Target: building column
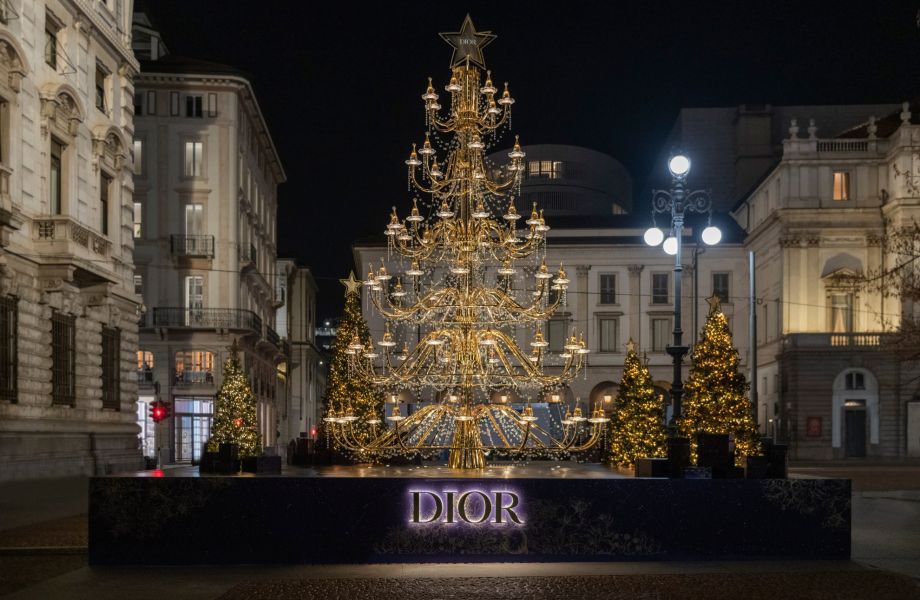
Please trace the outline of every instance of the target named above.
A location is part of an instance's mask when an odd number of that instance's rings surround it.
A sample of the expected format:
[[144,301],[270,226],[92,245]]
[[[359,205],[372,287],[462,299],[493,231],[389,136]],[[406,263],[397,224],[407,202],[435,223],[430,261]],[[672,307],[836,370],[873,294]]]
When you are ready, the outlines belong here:
[[591,268],[589,265],[577,265],[576,267],[578,298],[578,311],[577,320],[584,322],[583,329],[585,342],[588,348],[591,348],[590,339],[591,326],[589,312],[589,295],[588,274]]
[[641,334],[642,330],[641,324],[642,314],[641,279],[641,273],[645,266],[641,264],[633,264],[628,266],[629,276],[629,303],[627,308],[629,317],[629,336],[639,347],[643,347]]

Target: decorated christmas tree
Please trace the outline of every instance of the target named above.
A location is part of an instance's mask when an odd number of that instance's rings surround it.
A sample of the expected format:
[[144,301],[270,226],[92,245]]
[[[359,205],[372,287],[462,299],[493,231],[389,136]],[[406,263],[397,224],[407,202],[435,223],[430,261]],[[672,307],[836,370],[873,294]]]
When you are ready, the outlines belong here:
[[355,279],[353,271],[349,278],[340,280],[346,289],[344,314],[338,323],[327,385],[325,400],[325,409],[327,416],[337,413],[341,416],[348,414],[359,418],[353,422],[353,431],[358,440],[365,442],[370,438],[370,426],[367,421],[383,421],[383,404],[382,397],[375,389],[371,380],[366,371],[354,368],[348,359],[356,354],[355,346],[360,346],[360,350],[371,352],[372,342],[368,326],[362,315],[359,290],[362,283]]
[[679,425],[681,434],[690,438],[692,461],[696,460],[696,434],[703,433],[728,434],[734,437],[736,464],[742,465],[746,456],[760,454],[759,435],[747,394],[749,385],[738,369],[740,359],[738,351],[734,348],[732,336],[726,317],[721,311],[719,299],[716,295],[708,299],[710,311],[702,333],[702,338],[693,350],[689,380],[686,384],[682,415]]
[[234,339],[231,349],[231,354],[224,365],[223,380],[217,395],[215,414],[207,451],[214,452],[219,450],[220,443],[238,444],[240,456],[255,456],[261,453],[261,437],[257,426],[256,403],[247,380],[240,366],[237,343]]
[[614,465],[627,466],[635,464],[637,458],[648,457],[664,457],[666,453],[666,432],[663,400],[654,390],[648,369],[639,358],[634,342],[631,338],[627,345],[627,353],[614,411],[610,424],[610,443],[606,460]]

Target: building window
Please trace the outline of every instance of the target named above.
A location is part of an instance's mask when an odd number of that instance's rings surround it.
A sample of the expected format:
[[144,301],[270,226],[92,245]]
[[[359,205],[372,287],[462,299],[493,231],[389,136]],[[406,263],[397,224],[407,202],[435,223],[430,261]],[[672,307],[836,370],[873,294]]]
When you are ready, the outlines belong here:
[[17,402],[17,383],[18,367],[17,362],[18,316],[18,307],[17,298],[9,296],[0,297],[0,401]]
[[187,276],[185,279],[185,308],[187,309],[186,316],[186,325],[191,325],[201,320],[201,313],[199,312],[203,307],[203,276]]
[[75,400],[75,317],[54,312],[52,316],[52,400],[53,404],[74,406]]
[[850,172],[833,172],[833,199],[836,201],[844,201],[850,199]]
[[203,100],[202,96],[194,96],[190,95],[185,98],[186,102],[185,113],[185,117],[194,117],[199,118],[203,116]]
[[719,298],[722,303],[728,303],[730,298],[729,291],[729,282],[730,280],[729,273],[712,273],[712,293]]
[[213,355],[211,352],[199,351],[187,351],[176,353],[175,367],[175,384],[213,384]]
[[57,29],[50,24],[46,24],[44,40],[44,58],[47,65],[56,70],[57,68],[58,53],[57,44]]
[[184,173],[186,177],[200,177],[202,174],[202,164],[203,142],[196,141],[185,142],[185,151],[184,156],[185,166]]
[[549,346],[548,347],[548,351],[557,353],[561,353],[563,351],[566,338],[566,321],[561,319],[552,319],[548,321],[547,329]]
[[834,333],[851,333],[854,328],[853,293],[831,293],[829,296],[829,330]]
[[616,274],[600,274],[600,304],[616,304]]
[[143,294],[143,276],[137,274],[133,276],[134,284],[134,291],[135,295],[142,296]]
[[143,175],[143,161],[144,157],[143,148],[143,141],[136,138],[133,142],[133,160],[134,174],[139,175]]
[[8,162],[11,154],[10,149],[10,137],[11,129],[9,103],[0,97],[0,163]]
[[120,331],[116,328],[102,327],[102,409],[120,410],[120,371],[119,367],[120,347]]
[[50,198],[51,214],[58,215],[62,214],[62,177],[63,175],[62,160],[64,149],[63,145],[56,140],[52,138],[50,150]]
[[134,116],[141,116],[143,112],[143,98],[144,96],[142,92],[138,92],[134,94]]
[[133,238],[142,238],[143,212],[143,204],[139,202],[133,202]]
[[97,63],[95,71],[95,105],[98,110],[107,114],[106,92],[108,73]]
[[665,352],[668,345],[672,327],[670,318],[651,318],[652,347],[652,351],[657,352]]
[[156,115],[157,111],[157,103],[156,101],[157,97],[155,91],[147,91],[147,115]]
[[203,204],[197,203],[193,204],[187,204],[185,207],[185,234],[189,236],[202,235],[203,231]]
[[599,352],[617,352],[618,346],[618,318],[599,318],[599,335],[600,343]]
[[865,379],[863,373],[853,371],[855,372],[849,372],[845,374],[845,390],[865,390]]
[[536,177],[552,179],[558,179],[564,177],[564,163],[561,161],[536,160],[528,162],[528,177]]
[[103,235],[108,235],[109,231],[109,198],[111,186],[113,179],[105,173],[100,173],[100,228]]
[[669,304],[669,275],[666,273],[652,273],[652,304]]

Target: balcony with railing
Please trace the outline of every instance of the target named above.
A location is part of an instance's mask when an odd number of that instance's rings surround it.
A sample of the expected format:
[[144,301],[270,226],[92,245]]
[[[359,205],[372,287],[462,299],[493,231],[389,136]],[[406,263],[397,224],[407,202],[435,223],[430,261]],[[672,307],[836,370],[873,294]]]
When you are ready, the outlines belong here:
[[834,333],[829,332],[825,333],[807,333],[787,334],[783,339],[783,350],[799,349],[813,351],[822,351],[832,349],[843,349],[866,350],[878,349],[884,346],[886,342],[891,339],[892,334],[881,332],[866,332]]
[[111,251],[111,242],[105,237],[89,229],[68,216],[52,216],[33,220],[33,226],[32,237],[37,247],[41,248],[43,254],[47,253],[64,254],[90,261],[98,261],[103,258],[108,258]]
[[136,371],[137,381],[138,385],[153,385],[154,381],[154,374],[153,370],[149,369],[140,369]]
[[170,236],[170,249],[172,255],[181,257],[198,258],[213,258],[215,247],[214,236],[208,235],[178,235],[174,234]]
[[175,372],[173,380],[174,386],[180,387],[184,386],[205,385],[214,385],[214,380],[213,373],[208,370],[196,370],[187,369]]
[[263,327],[261,318],[251,311],[242,309],[214,308],[200,308],[154,307],[153,312],[153,327],[213,329],[249,330],[261,337]]
[[241,269],[255,268],[257,265],[257,252],[255,246],[252,244],[241,244],[239,247],[239,265]]

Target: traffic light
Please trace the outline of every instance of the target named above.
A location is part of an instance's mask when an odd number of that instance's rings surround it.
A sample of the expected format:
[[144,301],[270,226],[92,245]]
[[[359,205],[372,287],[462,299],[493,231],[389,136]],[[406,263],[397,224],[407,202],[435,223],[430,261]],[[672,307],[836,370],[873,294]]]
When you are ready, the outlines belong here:
[[150,417],[156,424],[168,417],[168,408],[163,402],[155,401],[150,404]]

